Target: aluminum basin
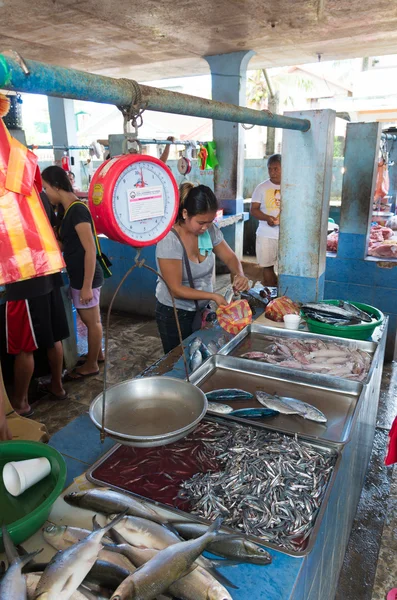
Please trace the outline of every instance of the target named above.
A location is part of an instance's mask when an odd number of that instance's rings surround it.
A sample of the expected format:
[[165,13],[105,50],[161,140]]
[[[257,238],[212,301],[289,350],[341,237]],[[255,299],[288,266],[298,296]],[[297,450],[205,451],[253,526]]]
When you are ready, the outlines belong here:
[[[107,435],[124,445],[147,447],[160,446],[174,442],[188,435],[204,417],[207,409],[207,401],[205,395],[199,388],[185,381],[168,377],[158,376],[128,380],[109,388],[106,393],[105,428]],[[102,404],[103,394],[101,393],[91,403],[89,413],[93,422],[99,430],[102,426]]]

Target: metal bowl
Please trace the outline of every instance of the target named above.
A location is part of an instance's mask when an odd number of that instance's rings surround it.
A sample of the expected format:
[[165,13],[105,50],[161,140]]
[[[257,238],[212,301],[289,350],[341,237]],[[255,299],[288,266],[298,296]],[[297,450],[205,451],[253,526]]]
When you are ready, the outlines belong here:
[[[128,380],[109,388],[106,393],[105,430],[108,435],[120,443],[125,445],[145,447],[162,446],[176,441],[188,435],[203,418],[207,410],[207,400],[205,395],[199,388],[185,381],[169,377],[160,376]],[[90,417],[97,428],[102,429],[102,404],[103,394],[101,393],[92,401],[89,411]]]

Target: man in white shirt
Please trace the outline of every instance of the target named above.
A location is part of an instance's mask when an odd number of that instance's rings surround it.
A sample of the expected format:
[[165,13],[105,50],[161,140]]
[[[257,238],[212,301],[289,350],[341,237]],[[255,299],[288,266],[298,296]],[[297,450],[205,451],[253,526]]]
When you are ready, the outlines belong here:
[[277,286],[277,280],[278,243],[279,233],[280,212],[281,200],[280,192],[281,176],[281,154],[275,154],[270,156],[267,163],[269,178],[257,186],[252,195],[252,199],[250,212],[253,217],[259,220],[259,225],[256,234],[256,251],[257,261],[263,268],[263,284],[270,286]]

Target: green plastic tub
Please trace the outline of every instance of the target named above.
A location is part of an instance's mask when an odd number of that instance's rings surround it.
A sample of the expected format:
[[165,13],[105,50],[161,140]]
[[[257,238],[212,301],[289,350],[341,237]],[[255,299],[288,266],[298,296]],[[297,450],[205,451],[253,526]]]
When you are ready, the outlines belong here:
[[[320,334],[360,340],[366,340],[371,337],[376,327],[380,325],[384,319],[384,314],[376,308],[366,304],[355,302],[350,302],[351,304],[368,313],[373,317],[372,323],[368,323],[346,326],[337,326],[318,322],[310,318],[306,317],[302,314],[306,321],[310,332]],[[337,305],[339,301],[337,300],[326,300],[321,302],[325,304]]]
[[[65,462],[61,454],[53,448],[45,444],[31,441],[9,441],[0,443],[0,511],[1,519],[5,524],[15,544],[23,542],[37,531],[47,519],[53,504],[63,490],[67,471]],[[38,457],[45,457],[50,461],[51,471],[49,475],[17,497],[13,497],[5,489],[2,476],[4,465],[11,461],[25,460]],[[3,551],[2,533],[0,529],[0,551]]]

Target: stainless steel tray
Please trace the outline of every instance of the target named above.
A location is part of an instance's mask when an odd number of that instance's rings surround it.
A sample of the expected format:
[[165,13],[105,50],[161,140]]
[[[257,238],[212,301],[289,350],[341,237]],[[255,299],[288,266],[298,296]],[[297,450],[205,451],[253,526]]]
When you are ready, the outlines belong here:
[[[313,448],[316,448],[335,456],[335,463],[326,488],[325,493],[319,511],[316,516],[314,526],[304,550],[300,551],[290,551],[256,536],[250,535],[246,535],[247,538],[263,546],[277,551],[290,556],[305,556],[311,552],[317,537],[332,488],[334,484],[340,465],[342,455],[337,445],[330,442],[318,441],[299,435],[298,438],[299,442],[303,443]],[[199,522],[209,524],[209,521],[200,517],[162,503],[148,497],[138,494],[133,493],[123,488],[104,481],[100,480],[95,477],[94,473],[102,464],[110,459],[112,455],[120,448],[120,444],[117,444],[105,454],[89,468],[86,474],[87,480],[96,485],[108,487],[122,492],[132,496],[145,499],[151,505],[156,506],[159,511],[171,521],[174,519]],[[203,421],[216,421],[226,425],[230,422],[222,416],[212,417],[207,416]],[[235,532],[235,530],[227,527],[221,528],[226,531]],[[250,424],[253,428],[258,427],[256,423]]]
[[[310,338],[321,339],[328,342],[336,342],[340,345],[363,350],[372,355],[372,360],[370,368],[366,378],[362,383],[366,384],[370,380],[374,367],[375,359],[378,352],[379,343],[371,341],[363,341],[316,334],[309,332],[295,331],[278,328],[269,327],[253,323],[245,328],[238,334],[233,339],[220,349],[219,354],[238,357],[243,353],[249,351],[263,351],[264,342],[261,336],[271,336],[283,338],[291,338],[306,339]],[[286,371],[297,374],[302,372],[295,369],[284,369],[275,364],[264,363],[276,373],[282,371]],[[329,375],[311,373],[311,375],[320,378],[322,381],[324,377],[330,379]],[[241,359],[252,364],[259,365],[258,361],[246,359]],[[343,378],[335,377],[331,377],[340,381]]]
[[[276,373],[270,364],[229,356],[215,355],[206,360],[190,377],[190,381],[206,393],[215,389],[230,388],[239,388],[252,393],[261,390],[272,394],[293,397],[311,404],[323,412],[328,420],[326,424],[321,424],[293,415],[278,415],[274,417],[252,420],[225,415],[221,415],[227,419],[231,419],[244,424],[252,424],[288,434],[298,434],[310,438],[328,441],[338,444],[345,444],[349,439],[350,433],[359,409],[363,384],[348,380],[322,376],[306,372],[295,372],[291,369],[279,368]],[[251,401],[236,401],[224,402],[236,409],[243,408],[260,407],[262,406],[256,399]]]

